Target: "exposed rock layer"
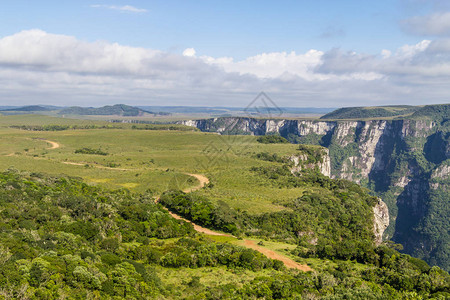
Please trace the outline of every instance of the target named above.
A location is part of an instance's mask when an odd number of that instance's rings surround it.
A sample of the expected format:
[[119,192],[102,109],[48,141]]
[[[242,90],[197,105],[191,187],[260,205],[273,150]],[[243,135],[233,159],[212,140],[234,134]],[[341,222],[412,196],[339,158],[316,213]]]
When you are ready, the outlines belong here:
[[[264,119],[244,118],[215,118],[217,119],[194,120],[180,122],[183,124],[196,127],[203,131],[224,134],[237,134],[256,135],[279,134],[293,142],[308,144],[319,144],[329,149],[330,164],[325,163],[321,168],[322,172],[332,177],[351,180],[371,189],[386,202],[390,215],[390,224],[383,237],[391,238],[395,241],[403,244],[406,252],[425,259],[432,264],[437,264],[449,270],[449,257],[435,258],[448,247],[448,230],[442,228],[435,233],[420,232],[420,228],[431,222],[433,226],[447,226],[448,205],[442,204],[450,198],[449,183],[450,148],[448,128],[445,120],[413,119],[358,121],[333,121]],[[376,228],[378,241],[388,221],[379,219]],[[385,216],[383,204],[379,204],[374,215]],[[439,211],[435,213],[433,209],[439,201]],[[432,217],[431,213],[440,214]]]

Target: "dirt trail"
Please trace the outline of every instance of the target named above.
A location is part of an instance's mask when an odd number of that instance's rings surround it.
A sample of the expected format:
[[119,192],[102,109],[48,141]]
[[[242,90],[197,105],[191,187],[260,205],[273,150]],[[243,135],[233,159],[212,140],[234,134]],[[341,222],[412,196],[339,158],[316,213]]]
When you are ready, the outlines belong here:
[[[295,269],[307,272],[312,270],[309,266],[300,264],[289,258],[283,255],[277,253],[262,246],[256,245],[254,241],[248,240],[244,240],[244,247],[250,248],[259,252],[265,255],[266,257],[282,261],[287,268]],[[222,236],[235,237],[231,235],[224,233],[216,232],[207,228],[202,227],[176,214],[171,212],[166,208],[165,208],[173,218],[187,222],[192,224],[194,228],[197,232],[203,233],[207,235]],[[184,173],[198,179],[200,183],[197,186],[183,190],[183,192],[187,193],[192,192],[198,190],[202,188],[209,183],[209,179],[203,175],[198,174]]]
[[[47,148],[48,150],[60,148],[60,144],[56,142],[48,140],[42,139],[38,139],[41,140],[51,145],[51,147]],[[10,157],[15,155],[15,153],[11,153],[4,156]]]
[[[196,231],[199,232],[209,235],[222,236],[231,236],[231,235],[223,233],[216,232],[211,230],[207,228],[202,227],[176,214],[171,212],[166,208],[164,207],[169,213],[172,217],[176,219],[185,221],[186,222],[191,223]],[[199,180],[199,184],[196,186],[184,189],[183,192],[188,193],[198,190],[202,188],[209,183],[209,179],[206,176],[198,174],[184,173],[187,175],[194,177]]]
[[187,175],[194,177],[199,180],[199,185],[189,188],[183,190],[183,192],[188,193],[196,191],[202,188],[208,184],[209,183],[209,179],[206,176],[198,174],[184,173]]
[[286,267],[301,270],[306,272],[308,271],[312,271],[312,270],[309,266],[300,264],[294,261],[283,255],[277,253],[264,247],[257,245],[254,241],[248,240],[244,240],[244,243],[247,248],[250,248],[259,252],[272,259],[280,260],[284,263]]
[[56,142],[48,140],[42,140],[50,144],[52,146],[49,148],[46,149],[56,149],[60,147],[60,144]]
[[222,233],[216,232],[211,230],[207,228],[202,227],[180,216],[169,211],[169,213],[172,217],[176,219],[185,221],[186,222],[191,223],[196,231],[199,232],[209,235],[220,236],[227,236],[231,237],[233,235]]
[[47,140],[43,138],[31,138],[35,140],[40,140],[45,142],[51,145],[51,147],[46,149],[49,149],[47,150],[54,149],[60,148],[61,145],[58,143],[53,141]]

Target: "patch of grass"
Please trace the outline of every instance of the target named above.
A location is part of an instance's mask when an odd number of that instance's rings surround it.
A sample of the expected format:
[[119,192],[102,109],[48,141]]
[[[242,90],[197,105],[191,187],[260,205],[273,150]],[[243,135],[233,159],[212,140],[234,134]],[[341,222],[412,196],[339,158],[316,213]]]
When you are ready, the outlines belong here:
[[[250,167],[267,166],[274,162],[258,160],[256,154],[264,152],[282,158],[299,152],[298,145],[286,144],[262,144],[257,142],[256,137],[248,136],[219,136],[215,134],[196,132],[157,130],[133,130],[130,124],[112,124],[124,126],[122,129],[88,129],[57,131],[28,131],[9,128],[10,125],[83,124],[105,124],[106,122],[79,120],[33,115],[16,116],[0,117],[0,141],[0,165],[0,169],[14,168],[32,171],[43,171],[54,175],[64,174],[83,178],[87,183],[100,185],[110,188],[127,188],[134,191],[141,192],[150,189],[156,193],[161,193],[168,189],[184,189],[198,185],[198,181],[184,173],[204,174],[212,181],[209,187],[195,192],[207,196],[213,201],[224,201],[234,208],[245,210],[252,214],[286,209],[281,203],[302,196],[305,188],[279,189],[250,171]],[[100,149],[109,155],[82,155],[73,153],[81,146],[86,149]],[[44,140],[56,141],[62,146],[57,149],[48,149],[48,144]],[[47,153],[44,158],[40,155],[43,151]],[[114,162],[114,168],[108,169],[104,167],[111,167]]]

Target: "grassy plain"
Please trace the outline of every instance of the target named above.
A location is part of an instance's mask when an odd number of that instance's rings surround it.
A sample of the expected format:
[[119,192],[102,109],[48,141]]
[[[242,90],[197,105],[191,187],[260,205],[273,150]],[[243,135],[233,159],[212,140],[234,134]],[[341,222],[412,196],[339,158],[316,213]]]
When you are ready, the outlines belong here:
[[[270,185],[267,180],[263,180],[255,173],[250,171],[250,167],[277,164],[257,159],[254,155],[261,152],[276,153],[281,156],[297,153],[297,146],[289,144],[259,144],[253,136],[222,136],[212,133],[204,133],[196,131],[140,130],[131,129],[131,124],[120,124],[83,120],[76,120],[36,115],[17,115],[15,116],[0,116],[0,169],[14,168],[34,172],[43,172],[51,174],[63,174],[80,177],[88,183],[101,185],[110,188],[127,188],[133,191],[142,192],[150,189],[157,195],[170,188],[184,189],[198,184],[198,180],[184,173],[196,173],[206,175],[211,181],[209,187],[195,192],[209,197],[213,201],[223,200],[232,207],[246,210],[250,213],[270,212],[285,209],[279,203],[302,196],[303,188],[280,189]],[[113,129],[85,129],[54,131],[33,131],[10,128],[11,125],[41,126],[46,125],[91,125],[120,127]],[[82,148],[99,149],[109,155],[78,154],[74,151]],[[46,140],[58,143],[59,147],[53,150]]]

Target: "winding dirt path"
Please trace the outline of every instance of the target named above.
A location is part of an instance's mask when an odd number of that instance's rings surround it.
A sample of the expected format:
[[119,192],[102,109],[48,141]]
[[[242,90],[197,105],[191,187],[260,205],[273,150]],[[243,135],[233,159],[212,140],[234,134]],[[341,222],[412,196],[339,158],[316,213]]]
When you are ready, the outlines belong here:
[[176,219],[185,221],[186,222],[191,223],[196,231],[207,235],[220,236],[227,236],[231,237],[233,236],[229,234],[216,232],[211,230],[207,228],[202,227],[180,216],[169,211],[168,211],[171,216]]
[[48,140],[42,140],[44,141],[51,145],[51,147],[49,148],[46,149],[55,149],[60,148],[60,144],[56,142]]
[[[220,236],[230,236],[231,238],[231,235],[223,233],[216,232],[211,230],[207,228],[202,227],[174,213],[173,213],[166,208],[164,207],[169,213],[172,217],[176,219],[185,221],[186,222],[191,223],[196,231],[199,232],[209,235]],[[202,188],[209,183],[209,179],[205,176],[200,174],[184,173],[187,175],[194,177],[199,180],[199,184],[196,186],[184,189],[183,192],[188,193],[196,191]],[[156,201],[159,202],[159,199]]]
[[248,248],[250,248],[259,252],[272,259],[274,259],[282,261],[288,269],[289,268],[296,269],[307,272],[308,271],[312,271],[312,270],[309,266],[300,264],[285,256],[277,253],[264,247],[257,245],[254,241],[248,240],[244,240],[244,245]]
[[199,185],[189,188],[183,190],[183,192],[188,193],[196,191],[202,188],[208,184],[209,183],[209,179],[206,176],[199,174],[184,173],[187,175],[194,177],[199,180]]
[[[245,247],[250,248],[259,252],[263,254],[270,259],[274,259],[282,261],[286,267],[291,269],[295,269],[307,272],[312,270],[309,266],[300,264],[289,258],[274,251],[258,245],[253,241],[245,239],[243,241]],[[218,236],[222,236],[235,237],[229,234],[217,232],[203,227],[196,224],[176,214],[171,212],[166,208],[164,207],[174,219],[182,220],[186,222],[191,223],[196,231],[208,235]],[[183,190],[183,192],[188,193],[198,190],[202,188],[209,183],[209,179],[205,175],[198,174],[184,173],[190,176],[197,178],[199,181],[199,185]],[[159,202],[159,199],[156,201]]]
[[60,148],[61,145],[58,143],[54,141],[49,140],[42,138],[32,138],[30,139],[36,140],[40,140],[45,142],[51,145],[50,148],[47,148],[48,150]]

